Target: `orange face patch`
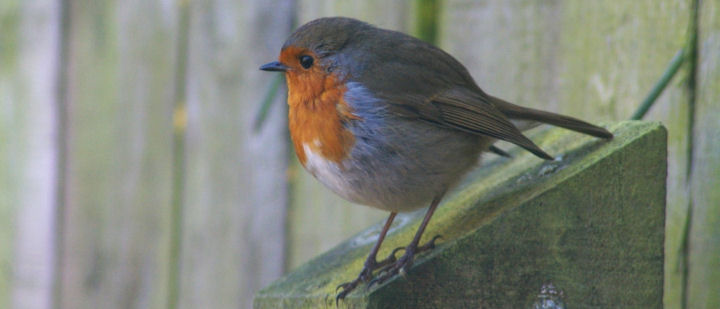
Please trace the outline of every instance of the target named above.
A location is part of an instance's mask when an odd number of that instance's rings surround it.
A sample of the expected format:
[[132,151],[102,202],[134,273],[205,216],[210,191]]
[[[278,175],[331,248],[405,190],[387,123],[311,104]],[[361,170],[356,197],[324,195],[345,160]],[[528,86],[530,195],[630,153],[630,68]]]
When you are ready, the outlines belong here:
[[[309,147],[313,152],[332,162],[339,163],[347,156],[355,141],[352,133],[343,126],[343,122],[357,118],[343,98],[346,88],[343,83],[333,74],[328,73],[319,65],[319,61],[315,55],[307,50],[293,47],[283,49],[279,61],[291,68],[286,73],[286,80],[288,88],[289,122],[289,128],[294,147],[300,161],[304,166],[306,161],[305,147]],[[314,65],[308,69],[304,69],[300,64],[298,58],[302,55],[309,55],[315,59]]]

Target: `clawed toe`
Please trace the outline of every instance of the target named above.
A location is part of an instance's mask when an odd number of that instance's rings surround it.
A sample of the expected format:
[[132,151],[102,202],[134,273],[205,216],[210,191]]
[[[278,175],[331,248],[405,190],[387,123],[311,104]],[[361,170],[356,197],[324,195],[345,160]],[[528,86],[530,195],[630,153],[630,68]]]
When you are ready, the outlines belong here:
[[[368,282],[366,288],[368,289],[377,284],[381,284],[396,275],[400,274],[404,276],[413,264],[415,255],[435,248],[437,240],[443,237],[439,235],[435,235],[432,239],[422,246],[418,246],[413,244],[407,247],[400,247],[396,248],[390,253],[388,257],[380,261],[367,262],[364,268],[355,280],[338,285],[336,291],[343,289],[336,295],[336,305],[352,291],[362,282]],[[395,256],[399,250],[404,250],[405,254],[398,259]],[[378,275],[374,278],[372,278],[374,270],[378,270]]]
[[397,248],[392,252],[391,256],[394,257],[394,254],[401,249],[405,249],[405,254],[400,259],[393,263],[385,266],[379,269],[378,275],[367,284],[367,289],[369,289],[376,284],[381,284],[394,276],[399,274],[404,276],[413,264],[415,255],[435,248],[437,240],[443,237],[440,235],[436,235],[429,241],[425,245],[412,247],[412,245],[405,248]]
[[343,299],[359,284],[360,280],[359,276],[358,278],[350,282],[344,283],[339,285],[336,289],[336,291],[342,288],[342,291],[336,295],[336,306],[338,305],[339,301]]
[[373,271],[377,269],[381,269],[389,265],[393,265],[397,260],[395,256],[400,249],[405,249],[401,247],[402,248],[397,248],[392,251],[389,256],[381,261],[370,260],[366,261],[366,263],[363,269],[355,280],[338,285],[336,289],[336,292],[341,289],[343,289],[336,296],[336,306],[339,301],[343,299],[352,291],[362,282],[370,282],[373,276]]
[[398,274],[405,274],[412,264],[412,257],[405,254],[402,258],[395,263],[381,270],[378,275],[373,279],[368,282],[366,289],[370,289],[374,285],[383,283],[394,276]]
[[399,259],[399,260],[392,264],[385,267],[379,271],[378,275],[367,284],[367,289],[369,289],[376,284],[381,284],[396,275],[400,273],[405,274],[412,265],[414,257],[414,253],[407,254],[412,251],[409,251]]
[[416,253],[419,253],[431,250],[435,248],[436,244],[435,244],[438,239],[442,239],[442,236],[440,235],[436,235],[429,241],[425,245],[418,247]]
[[352,283],[356,281],[351,281],[353,282],[346,282],[341,284],[336,287],[336,293],[342,288],[343,290],[347,290],[352,284]]
[[[431,203],[411,243],[406,248],[395,248],[386,259],[378,262],[376,258],[379,248],[397,212],[392,212],[385,224],[376,243],[366,261],[363,269],[358,277],[353,281],[339,285],[336,290],[343,289],[336,297],[336,306],[340,300],[344,299],[351,291],[355,289],[360,282],[367,282],[373,275],[373,271],[379,269],[378,276],[368,282],[367,287],[368,289],[374,285],[379,284],[398,274],[405,275],[412,265],[415,254],[430,250],[435,247],[435,242],[442,236],[435,236],[429,242],[422,246],[417,246],[428,223],[439,203],[444,193],[444,192],[435,197]],[[404,249],[405,251],[402,257],[396,260],[395,255],[398,251]]]
[[397,252],[401,250],[405,250],[405,247],[399,247],[397,248],[396,248],[389,254],[387,258],[386,258],[381,261],[375,263],[375,268],[373,269],[380,269],[396,262],[397,260],[396,256]]

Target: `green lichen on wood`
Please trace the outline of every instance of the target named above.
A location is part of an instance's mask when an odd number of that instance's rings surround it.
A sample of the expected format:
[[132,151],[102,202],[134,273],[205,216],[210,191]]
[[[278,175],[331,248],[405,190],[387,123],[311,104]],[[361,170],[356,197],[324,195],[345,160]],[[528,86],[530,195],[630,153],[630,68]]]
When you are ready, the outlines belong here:
[[[467,180],[439,208],[425,235],[425,240],[437,234],[443,235],[443,241],[432,253],[420,257],[405,278],[395,278],[385,284],[367,291],[362,287],[348,296],[342,304],[358,308],[407,307],[529,307],[544,282],[552,282],[566,293],[566,304],[573,307],[600,306],[660,307],[662,303],[666,156],[666,131],[658,123],[624,122],[610,126],[616,138],[607,142],[557,129],[539,132],[534,137],[544,149],[563,158],[547,163],[516,150],[514,159],[494,159],[469,175]],[[255,308],[291,307],[296,308],[334,306],[335,286],[356,276],[380,228],[376,225],[307,263],[258,293],[255,300]],[[386,256],[392,249],[409,243],[422,215],[421,211],[400,218],[399,223],[392,228],[380,254]]]
[[[630,116],[660,77],[675,53],[686,45],[693,0],[583,1],[518,1],[488,0],[484,1],[444,0],[439,35],[441,46],[465,64],[480,86],[489,93],[522,105],[569,114],[591,121],[624,119]],[[667,179],[666,258],[665,308],[682,308],[683,265],[683,233],[687,219],[688,201],[698,195],[689,190],[686,163],[692,159],[687,157],[689,117],[688,93],[684,86],[688,71],[685,65],[644,118],[662,122],[668,129],[669,175]],[[717,50],[712,43],[718,36],[713,24],[717,25],[720,0],[701,1],[699,46],[706,49],[705,58],[701,49],[700,59],[709,74],[715,74],[712,64],[717,57]],[[709,288],[709,281],[702,280],[692,284],[699,292],[690,292],[688,297],[695,302],[707,295],[720,295],[717,284]],[[700,122],[702,99],[698,98],[695,135],[704,132],[718,136],[713,126],[718,121]],[[718,92],[713,79],[701,74],[698,78],[698,91],[710,94]],[[704,179],[692,184],[699,191],[715,183]],[[695,266],[699,278],[706,275],[709,263]],[[690,250],[690,255],[706,253],[704,249]],[[712,160],[699,170],[713,169]],[[712,155],[694,153],[695,160]],[[702,199],[720,204],[703,193]],[[703,307],[702,303],[692,302],[689,307]],[[709,230],[705,227],[693,227],[694,231]],[[695,248],[719,248],[697,244]],[[716,255],[701,259],[717,260]],[[697,146],[702,137],[695,136]],[[709,119],[718,115],[706,114]],[[716,105],[718,101],[708,100]]]

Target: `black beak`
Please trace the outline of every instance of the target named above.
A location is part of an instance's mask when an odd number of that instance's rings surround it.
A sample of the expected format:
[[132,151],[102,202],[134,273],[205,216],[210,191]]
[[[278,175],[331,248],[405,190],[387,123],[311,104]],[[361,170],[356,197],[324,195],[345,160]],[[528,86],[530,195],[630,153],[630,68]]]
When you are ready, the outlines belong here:
[[277,61],[273,62],[271,62],[263,65],[258,69],[265,71],[275,71],[284,72],[288,70],[290,68],[285,65]]

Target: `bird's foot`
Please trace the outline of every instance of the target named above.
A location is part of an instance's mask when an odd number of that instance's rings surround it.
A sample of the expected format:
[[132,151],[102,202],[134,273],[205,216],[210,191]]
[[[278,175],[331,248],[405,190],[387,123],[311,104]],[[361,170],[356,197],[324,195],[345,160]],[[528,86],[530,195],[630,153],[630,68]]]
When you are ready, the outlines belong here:
[[367,282],[371,280],[373,276],[373,271],[377,269],[385,267],[394,263],[398,260],[394,255],[400,250],[405,248],[395,248],[388,257],[380,261],[376,261],[374,257],[369,257],[366,261],[363,268],[358,276],[355,280],[341,284],[336,288],[336,291],[342,289],[336,296],[336,304],[343,299],[352,291],[362,282]]
[[423,252],[431,250],[435,248],[435,242],[442,237],[440,235],[436,235],[428,242],[422,246],[412,245],[412,244],[405,248],[405,254],[395,262],[380,269],[379,275],[368,283],[367,288],[369,289],[376,284],[381,284],[398,274],[404,276],[411,267],[414,261],[414,256]]

